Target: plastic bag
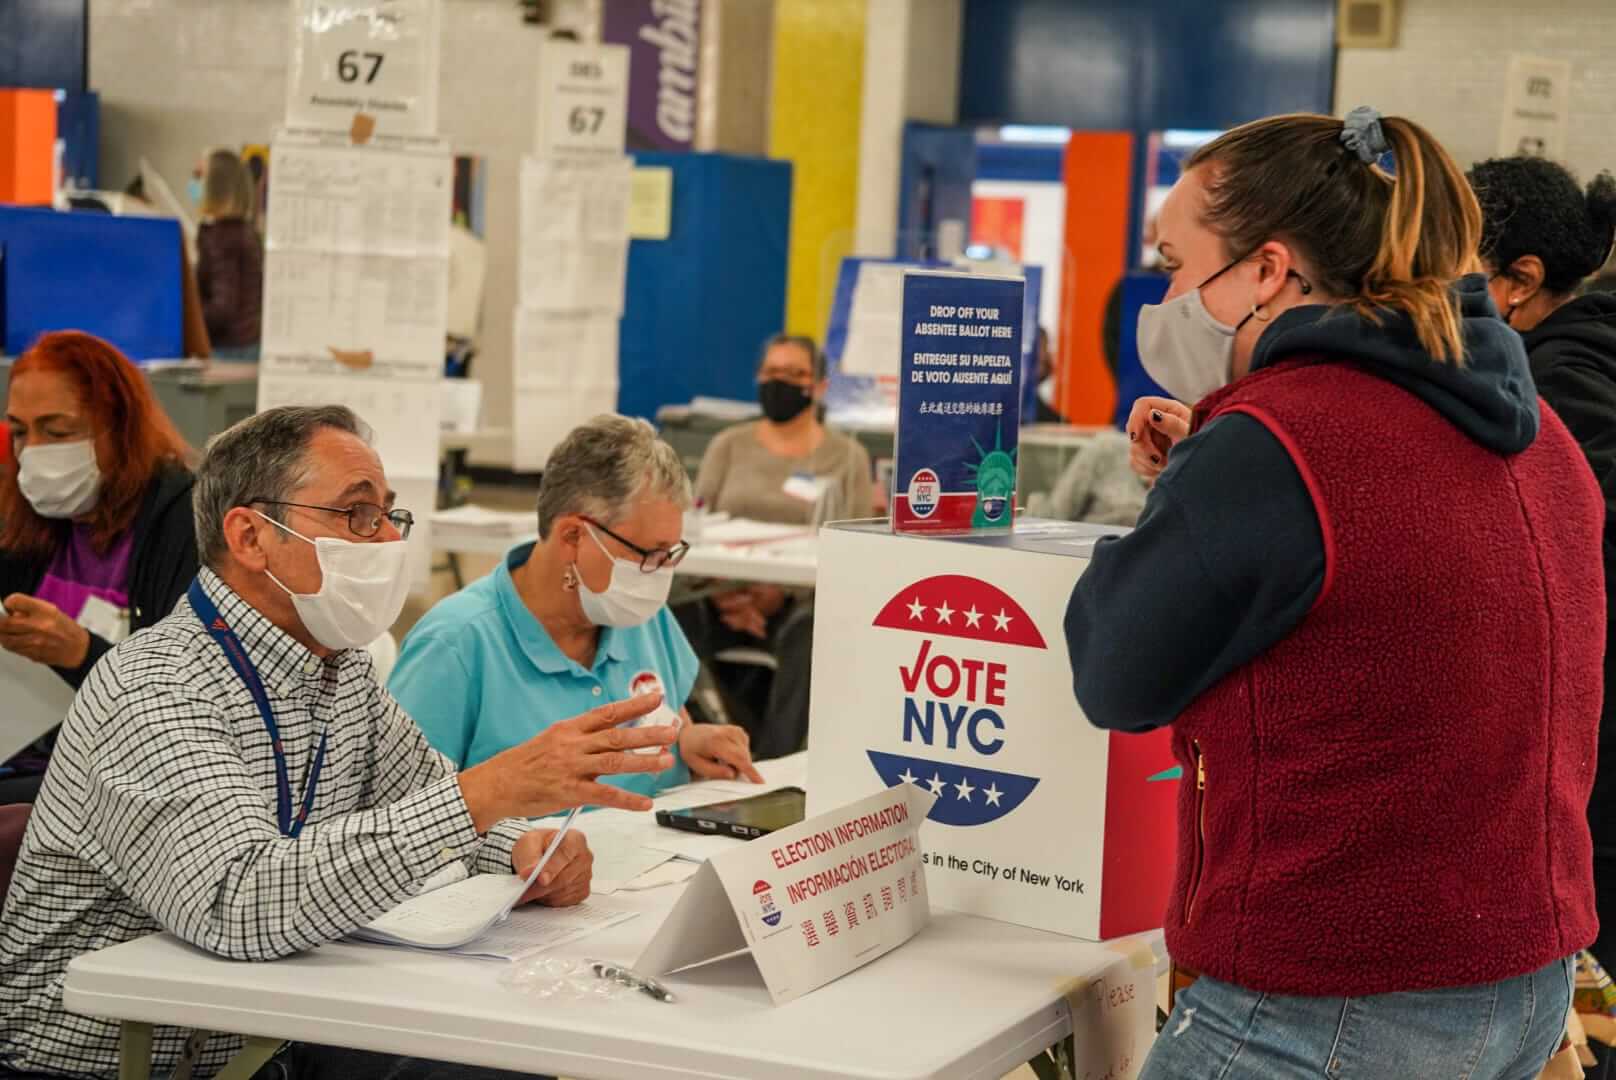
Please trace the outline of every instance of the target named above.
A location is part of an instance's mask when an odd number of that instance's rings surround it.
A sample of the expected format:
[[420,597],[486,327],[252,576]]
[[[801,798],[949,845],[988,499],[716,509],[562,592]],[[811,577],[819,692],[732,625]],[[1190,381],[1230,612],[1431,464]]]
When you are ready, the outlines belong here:
[[622,982],[597,976],[590,961],[548,956],[539,956],[513,963],[500,980],[502,984],[514,990],[543,999],[578,1000],[609,1000],[628,994],[631,988]]

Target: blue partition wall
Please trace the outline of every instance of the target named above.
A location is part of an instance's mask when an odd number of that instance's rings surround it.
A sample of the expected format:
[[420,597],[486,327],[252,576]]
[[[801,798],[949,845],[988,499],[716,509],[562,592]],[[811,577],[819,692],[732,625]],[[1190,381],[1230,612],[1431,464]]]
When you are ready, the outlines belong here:
[[40,334],[51,330],[78,329],[103,337],[135,360],[183,357],[180,228],[173,220],[113,216],[94,213],[60,213],[45,209],[0,207],[0,336],[5,354],[18,355]]
[[637,165],[669,167],[674,171],[670,236],[665,240],[631,240],[628,261],[625,309],[620,332],[620,412],[650,418],[662,405],[686,403],[697,395],[749,399],[755,395],[755,372],[760,344],[783,328],[792,177],[788,162],[716,154],[636,153]]

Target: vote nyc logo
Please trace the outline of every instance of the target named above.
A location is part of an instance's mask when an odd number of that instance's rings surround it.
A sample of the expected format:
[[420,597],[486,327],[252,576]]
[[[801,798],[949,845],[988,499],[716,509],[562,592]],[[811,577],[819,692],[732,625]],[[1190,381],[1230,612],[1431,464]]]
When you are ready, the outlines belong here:
[[971,827],[996,821],[1017,809],[1040,783],[1039,778],[994,768],[995,758],[1013,737],[1015,703],[1011,692],[1017,659],[1027,649],[1047,651],[1047,645],[1033,620],[1013,598],[993,584],[963,575],[938,575],[913,583],[892,596],[874,620],[874,627],[900,632],[893,673],[901,692],[901,714],[892,718],[900,724],[905,753],[867,749],[872,765],[886,785],[915,784],[938,796],[927,818],[951,826]]

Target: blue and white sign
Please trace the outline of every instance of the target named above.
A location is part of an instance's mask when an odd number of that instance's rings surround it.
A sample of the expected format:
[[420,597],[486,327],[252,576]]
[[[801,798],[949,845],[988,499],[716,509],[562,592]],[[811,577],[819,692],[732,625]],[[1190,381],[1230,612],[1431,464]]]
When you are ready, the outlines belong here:
[[1025,281],[963,273],[909,271],[903,276],[903,319],[892,527],[898,532],[953,534],[1010,530],[1013,521],[1021,392]]

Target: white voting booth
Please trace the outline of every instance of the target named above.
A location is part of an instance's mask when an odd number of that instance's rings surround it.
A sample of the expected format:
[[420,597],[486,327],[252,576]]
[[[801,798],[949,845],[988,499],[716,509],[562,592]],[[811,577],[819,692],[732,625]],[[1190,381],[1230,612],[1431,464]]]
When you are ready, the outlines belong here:
[[939,906],[1083,938],[1107,939],[1160,926],[1172,875],[1174,807],[1180,781],[1166,729],[1144,736],[1110,734],[1090,726],[1074,701],[1063,630],[1066,602],[1099,537],[1117,530],[1090,525],[1021,521],[1010,536],[944,539],[893,535],[884,524],[833,524],[820,539],[809,751],[809,813],[817,813],[898,784],[919,787],[937,797],[921,835],[932,899]]

